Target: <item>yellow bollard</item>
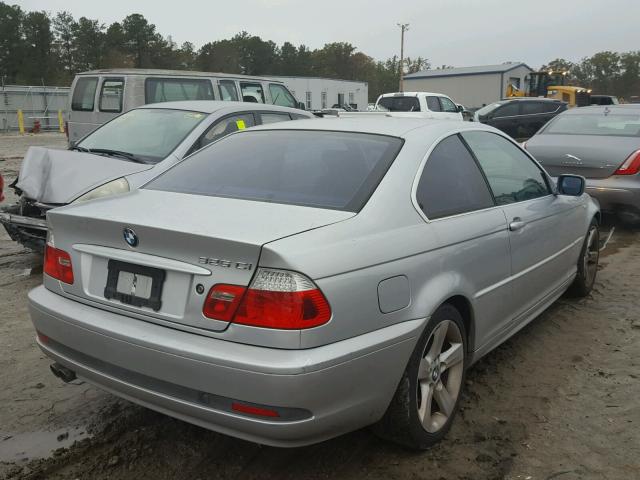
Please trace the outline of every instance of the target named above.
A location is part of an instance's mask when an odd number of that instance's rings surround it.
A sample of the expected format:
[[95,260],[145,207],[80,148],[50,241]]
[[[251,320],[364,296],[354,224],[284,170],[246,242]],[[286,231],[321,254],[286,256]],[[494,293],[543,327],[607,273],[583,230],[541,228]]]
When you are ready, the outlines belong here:
[[64,133],[64,126],[63,119],[62,110],[58,110],[58,115],[59,129],[60,133]]
[[24,118],[22,110],[18,110],[17,112],[18,122],[19,132],[24,135],[25,131],[24,124]]

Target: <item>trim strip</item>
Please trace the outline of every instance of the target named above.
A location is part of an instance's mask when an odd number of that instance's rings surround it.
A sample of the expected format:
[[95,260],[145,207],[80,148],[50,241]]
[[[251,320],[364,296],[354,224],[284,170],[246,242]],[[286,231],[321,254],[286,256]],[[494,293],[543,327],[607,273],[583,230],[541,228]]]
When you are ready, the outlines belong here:
[[477,292],[474,296],[475,300],[494,290],[506,284],[519,278],[536,269],[553,260],[583,241],[583,237],[581,236],[575,240],[570,244],[554,254],[527,268],[519,272],[504,279],[497,283]]

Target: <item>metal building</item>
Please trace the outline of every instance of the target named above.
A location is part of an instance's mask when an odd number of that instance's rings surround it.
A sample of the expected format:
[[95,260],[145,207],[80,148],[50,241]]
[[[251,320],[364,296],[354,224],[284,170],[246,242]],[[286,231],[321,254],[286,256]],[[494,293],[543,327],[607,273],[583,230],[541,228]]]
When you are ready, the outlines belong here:
[[270,77],[283,81],[285,84],[298,100],[304,103],[307,110],[318,110],[332,107],[335,105],[342,105],[346,103],[359,110],[366,110],[368,102],[368,82],[334,79],[315,77],[302,77],[272,76]]
[[423,91],[443,93],[451,97],[456,103],[461,104],[468,108],[478,108],[504,98],[509,84],[521,89],[525,89],[532,69],[524,63],[518,62],[511,62],[503,64],[469,67],[426,70],[404,76],[404,91]]

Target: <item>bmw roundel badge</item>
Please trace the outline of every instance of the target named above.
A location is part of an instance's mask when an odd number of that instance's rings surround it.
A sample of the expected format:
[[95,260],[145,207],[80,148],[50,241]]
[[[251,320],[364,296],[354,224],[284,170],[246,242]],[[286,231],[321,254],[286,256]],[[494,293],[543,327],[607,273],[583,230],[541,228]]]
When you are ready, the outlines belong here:
[[132,247],[136,247],[138,245],[139,241],[137,236],[135,232],[130,228],[124,228],[123,231],[123,236],[125,241],[128,245]]

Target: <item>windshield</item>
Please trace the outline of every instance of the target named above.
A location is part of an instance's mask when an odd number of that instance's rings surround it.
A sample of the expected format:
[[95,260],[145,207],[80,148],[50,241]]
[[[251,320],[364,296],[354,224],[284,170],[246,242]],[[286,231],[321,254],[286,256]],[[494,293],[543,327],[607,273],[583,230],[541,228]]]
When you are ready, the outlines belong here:
[[548,134],[583,135],[616,136],[635,137],[640,136],[640,114],[575,114],[561,115],[555,118],[541,133]]
[[79,149],[98,150],[122,152],[133,155],[132,159],[150,163],[156,163],[167,157],[207,115],[199,112],[179,110],[143,108],[130,111],[116,118],[93,132],[75,146]]
[[401,148],[402,139],[380,135],[327,131],[273,130],[269,131],[249,131],[230,135],[191,156],[151,182],[145,188],[149,189],[210,196],[214,196],[333,209],[357,212],[361,209],[375,189]]
[[475,112],[478,116],[486,115],[491,112],[493,111],[505,103],[506,102],[497,102],[485,106],[479,109]]
[[414,96],[395,96],[391,97],[383,97],[379,99],[377,105],[383,107],[389,111],[394,112],[403,112],[420,111],[420,106],[418,98]]

